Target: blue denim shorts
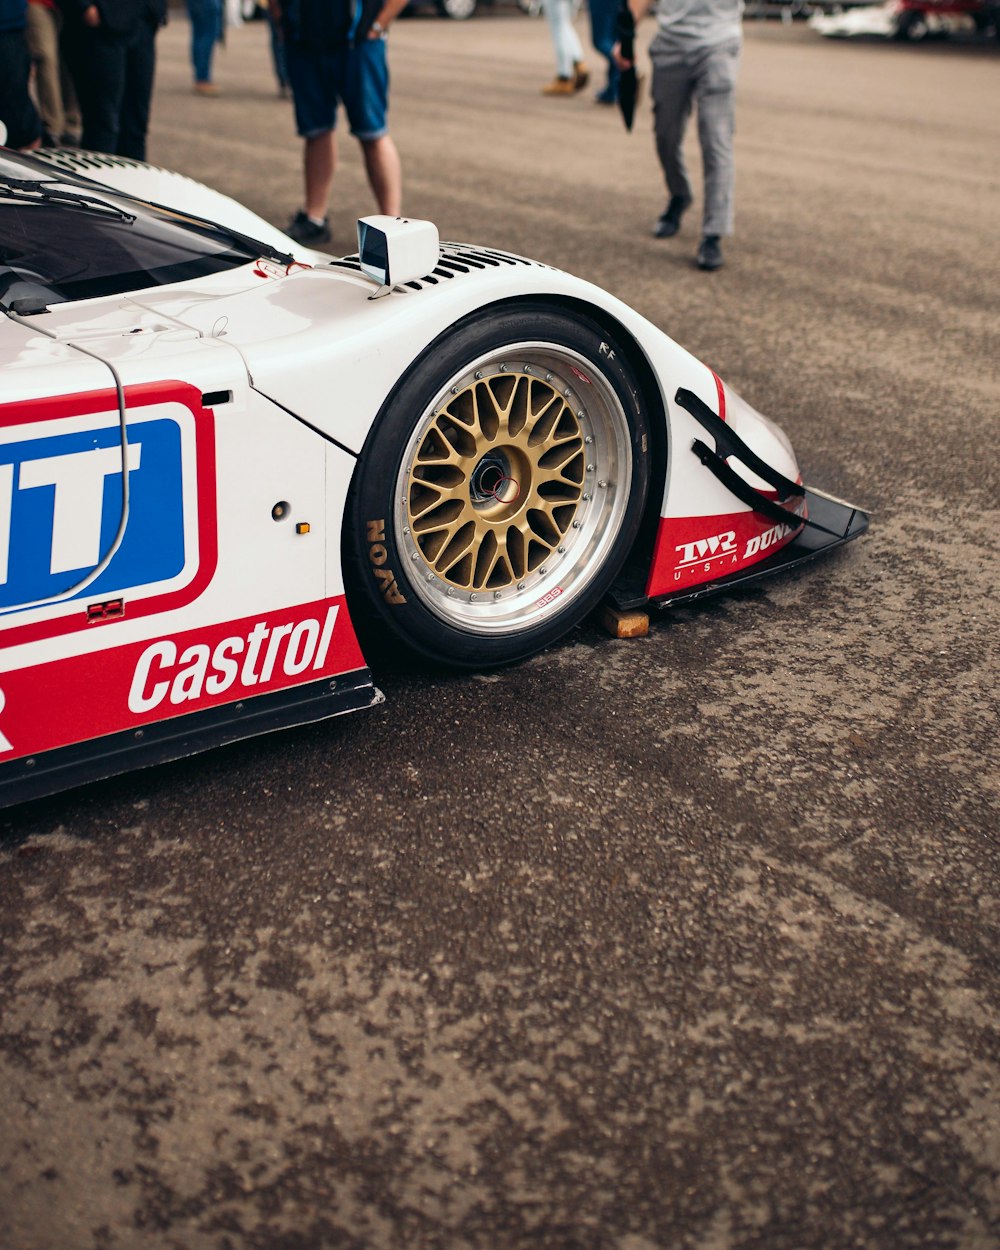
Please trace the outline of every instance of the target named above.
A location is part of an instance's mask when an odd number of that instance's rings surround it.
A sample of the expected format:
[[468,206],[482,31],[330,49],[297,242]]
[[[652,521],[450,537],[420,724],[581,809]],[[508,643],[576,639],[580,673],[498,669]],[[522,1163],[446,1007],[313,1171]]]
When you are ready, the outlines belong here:
[[343,104],[348,118],[351,134],[360,140],[375,140],[388,133],[387,118],[389,77],[385,39],[365,39],[357,46],[330,52],[315,52],[302,43],[291,41],[286,44],[287,73],[293,94],[297,133],[308,140],[336,128],[338,102]]

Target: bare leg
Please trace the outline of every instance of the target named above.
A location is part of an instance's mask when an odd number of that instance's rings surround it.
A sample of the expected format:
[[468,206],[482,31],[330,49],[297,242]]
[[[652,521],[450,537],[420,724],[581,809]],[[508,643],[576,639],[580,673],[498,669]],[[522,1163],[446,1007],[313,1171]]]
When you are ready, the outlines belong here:
[[334,131],[328,131],[320,135],[305,140],[304,155],[305,202],[304,208],[307,215],[318,220],[326,218],[336,163],[336,137]]
[[398,151],[391,136],[387,134],[377,139],[361,141],[367,176],[380,211],[385,215],[397,216],[401,214],[402,179],[401,164]]

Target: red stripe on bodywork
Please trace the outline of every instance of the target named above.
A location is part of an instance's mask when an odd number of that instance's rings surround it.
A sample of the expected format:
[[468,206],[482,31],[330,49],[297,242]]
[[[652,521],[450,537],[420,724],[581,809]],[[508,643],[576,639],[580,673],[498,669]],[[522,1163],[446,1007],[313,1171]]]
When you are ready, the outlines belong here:
[[714,379],[716,386],[718,398],[718,414],[721,420],[725,421],[727,418],[725,388],[721,378],[713,371],[712,375]]
[[651,599],[682,591],[717,579],[766,559],[791,541],[802,527],[784,526],[749,509],[735,513],[681,518],[661,518],[645,594]]
[[2,675],[3,706],[0,710],[0,762],[42,752],[152,723],[357,670],[365,665],[344,597],[262,612],[253,616],[11,671]]

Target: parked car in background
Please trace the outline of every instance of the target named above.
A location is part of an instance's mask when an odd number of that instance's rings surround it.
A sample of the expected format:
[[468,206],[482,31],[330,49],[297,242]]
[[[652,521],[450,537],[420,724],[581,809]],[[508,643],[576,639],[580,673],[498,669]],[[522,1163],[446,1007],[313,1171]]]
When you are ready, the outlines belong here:
[[[474,15],[479,7],[479,0],[412,0],[405,13],[411,12],[419,8],[434,7],[442,16],[455,20],[466,20]],[[488,0],[491,4],[492,0]]]
[[816,12],[810,19],[810,27],[824,36],[838,38],[864,36],[916,41],[928,38],[944,38],[954,33],[975,31],[1000,37],[1000,5],[987,0],[889,0],[882,4],[856,6],[831,12]]

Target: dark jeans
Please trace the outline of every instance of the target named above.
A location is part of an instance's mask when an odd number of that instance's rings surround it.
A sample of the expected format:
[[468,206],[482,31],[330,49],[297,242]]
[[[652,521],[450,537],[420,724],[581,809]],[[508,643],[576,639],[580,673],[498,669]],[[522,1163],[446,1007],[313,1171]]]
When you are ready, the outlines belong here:
[[284,37],[279,23],[268,8],[267,16],[270,30],[270,42],[274,72],[280,87],[285,88],[289,85],[284,42]]
[[25,39],[25,30],[0,32],[0,117],[7,129],[7,145],[14,149],[27,147],[41,136],[41,121],[28,92],[30,60]]
[[155,67],[155,26],[141,20],[131,31],[120,33],[101,28],[94,30],[85,27],[75,50],[73,74],[78,93],[83,125],[82,148],[144,160]]
[[618,0],[589,0],[592,42],[594,47],[608,62],[608,75],[605,90],[610,96],[616,95],[620,74],[612,59],[612,49],[619,38],[618,29],[618,14],[620,7]]
[[186,0],[191,27],[191,58],[195,81],[199,83],[208,83],[212,81],[212,63],[215,44],[220,40],[223,24],[223,0]]

